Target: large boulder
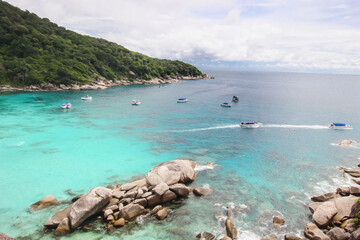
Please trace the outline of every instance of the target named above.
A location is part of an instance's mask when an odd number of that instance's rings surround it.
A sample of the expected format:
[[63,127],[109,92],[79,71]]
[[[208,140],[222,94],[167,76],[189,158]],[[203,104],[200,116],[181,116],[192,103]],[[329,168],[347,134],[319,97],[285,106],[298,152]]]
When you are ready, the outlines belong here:
[[52,205],[58,204],[58,200],[52,195],[48,195],[39,201],[31,205],[29,208],[30,211],[43,209],[44,208],[48,207]]
[[163,195],[161,198],[162,203],[165,203],[173,200],[177,198],[177,195],[173,192],[169,190],[167,190]]
[[190,191],[189,192],[188,186],[187,188],[184,184],[178,183],[180,184],[176,184],[169,186],[169,189],[174,192],[174,193],[180,197],[184,197],[188,196]]
[[161,209],[155,214],[157,219],[160,220],[162,220],[167,217],[168,213],[167,215],[167,210],[168,209],[164,208],[162,209]]
[[146,175],[146,180],[148,185],[156,186],[162,182],[166,183],[168,185],[172,185],[178,183],[188,183],[196,179],[196,173],[194,169],[196,164],[194,161],[188,160],[173,160],[171,161],[165,162],[158,165],[152,169]]
[[296,236],[290,235],[285,235],[284,238],[286,240],[307,240]]
[[343,195],[348,195],[350,194],[358,196],[360,195],[360,188],[355,186],[348,186],[350,187],[345,187],[337,188],[337,193]]
[[342,197],[334,199],[334,202],[338,212],[334,217],[334,221],[339,221],[343,219],[345,217],[349,217],[351,214],[352,208],[356,203],[357,197],[353,196],[349,196],[345,197]]
[[345,230],[338,227],[336,227],[332,229],[326,234],[330,237],[331,240],[348,240],[350,237],[350,233],[346,232]]
[[82,197],[73,204],[71,210],[69,214],[70,225],[72,229],[74,229],[81,225],[86,219],[95,214],[105,207],[109,203],[112,196],[112,190],[102,187],[98,187],[90,190],[86,195]]
[[226,231],[226,235],[232,239],[236,239],[237,237],[237,230],[232,221],[230,217],[227,217],[227,218],[225,222]]
[[304,233],[306,237],[307,237],[311,240],[330,240],[330,238],[323,233],[316,225],[317,224],[312,223],[308,223],[305,227]]
[[56,213],[45,222],[44,226],[50,228],[56,228],[63,220],[63,219],[67,218],[71,210],[72,206],[73,205],[70,205],[64,209],[61,210]]
[[322,202],[312,202],[308,204],[309,209],[311,213],[314,213],[318,207],[322,204],[324,203]]
[[334,202],[325,202],[319,206],[315,211],[313,215],[313,219],[316,224],[321,228],[328,226],[332,219],[338,212]]
[[119,215],[120,218],[124,218],[126,220],[130,220],[134,218],[147,212],[147,210],[142,206],[138,204],[134,204],[132,203],[120,209],[119,210],[120,214]]
[[327,201],[336,197],[336,193],[334,192],[329,192],[331,193],[326,193],[321,195],[315,196],[314,196],[310,199],[315,202],[323,202]]
[[68,218],[64,218],[58,226],[53,233],[56,236],[64,235],[70,233],[71,231],[71,229],[69,225],[69,220]]
[[169,189],[169,187],[165,182],[161,182],[161,183],[156,186],[156,187],[152,189],[153,192],[161,196]]

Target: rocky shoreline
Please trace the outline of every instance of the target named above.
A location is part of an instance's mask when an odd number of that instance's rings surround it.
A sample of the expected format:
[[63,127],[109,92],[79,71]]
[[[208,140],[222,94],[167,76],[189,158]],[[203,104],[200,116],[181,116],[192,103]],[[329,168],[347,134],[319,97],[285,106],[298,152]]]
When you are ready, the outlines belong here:
[[105,89],[109,87],[117,86],[136,85],[142,85],[161,84],[174,83],[183,80],[209,79],[214,79],[206,74],[198,76],[181,76],[173,78],[170,77],[166,78],[155,78],[150,80],[146,80],[138,79],[134,73],[129,73],[133,75],[133,80],[125,78],[121,80],[108,80],[103,77],[96,77],[94,81],[90,84],[86,84],[80,85],[77,84],[65,85],[64,84],[56,85],[49,83],[43,83],[39,85],[33,85],[22,87],[15,87],[8,85],[0,85],[0,91],[52,91],[75,90],[90,90]]

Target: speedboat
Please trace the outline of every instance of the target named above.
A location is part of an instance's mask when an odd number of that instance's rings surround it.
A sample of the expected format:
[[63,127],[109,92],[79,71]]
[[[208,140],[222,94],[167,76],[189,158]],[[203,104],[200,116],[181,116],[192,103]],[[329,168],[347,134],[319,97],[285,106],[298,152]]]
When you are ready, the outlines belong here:
[[231,107],[231,105],[227,102],[225,102],[220,105],[223,107]]
[[81,100],[92,100],[92,97],[88,95],[81,97]]
[[261,123],[253,121],[247,121],[249,122],[244,122],[240,123],[240,126],[243,128],[257,128],[259,127]]
[[186,98],[179,98],[177,101],[177,103],[184,103],[188,102],[188,99]]
[[66,109],[67,108],[67,104],[65,103],[64,102],[61,106],[61,108]]
[[71,103],[67,103],[66,106],[67,109],[70,109],[72,107]]
[[331,123],[333,124],[329,125],[329,128],[334,129],[340,129],[351,128],[351,125],[343,123]]
[[232,101],[233,102],[239,102],[239,97],[237,96],[233,96]]
[[132,100],[132,105],[140,105],[141,103],[141,101],[139,100]]

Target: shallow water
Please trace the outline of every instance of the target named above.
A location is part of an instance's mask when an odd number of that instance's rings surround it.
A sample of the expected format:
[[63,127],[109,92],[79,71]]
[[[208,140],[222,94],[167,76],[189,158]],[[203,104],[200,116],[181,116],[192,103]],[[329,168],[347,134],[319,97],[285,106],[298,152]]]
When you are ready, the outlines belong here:
[[[285,233],[301,235],[304,225],[308,222],[309,212],[305,204],[312,195],[334,190],[338,186],[351,183],[343,177],[337,166],[356,167],[360,153],[358,147],[346,148],[335,145],[344,139],[359,141],[360,125],[360,76],[283,73],[271,73],[208,71],[217,79],[190,81],[183,81],[160,88],[156,85],[114,87],[105,90],[19,93],[0,93],[0,231],[15,237],[37,239],[51,239],[52,235],[43,232],[42,224],[63,205],[32,213],[27,212],[27,206],[50,194],[63,201],[73,198],[66,193],[67,188],[79,194],[86,192],[92,187],[119,182],[124,183],[133,176],[146,173],[156,164],[176,158],[193,159],[204,165],[209,161],[217,164],[216,168],[200,170],[193,186],[208,186],[214,191],[210,195],[200,198],[192,196],[180,203],[172,205],[173,211],[165,221],[159,222],[148,216],[141,217],[131,225],[108,235],[102,227],[90,232],[79,231],[63,239],[192,239],[199,231],[210,231],[218,237],[225,235],[224,215],[226,206],[239,206],[235,212],[235,222],[241,239],[257,239],[273,234],[280,237]],[[327,127],[332,122],[345,122],[354,125],[351,130],[332,130]],[[256,129],[241,129],[238,123],[253,120],[263,122],[262,126]],[[276,215],[285,217],[286,225],[280,229],[272,227],[272,217]],[[220,103],[231,100],[232,95],[240,96],[240,102],[232,104],[231,108],[220,107]],[[60,105],[65,102],[71,102],[73,106],[71,110],[61,110]],[[176,99],[187,96],[189,103],[177,104]],[[80,97],[87,94],[93,97],[93,101],[81,101]],[[131,106],[132,99],[142,99],[142,105]]]

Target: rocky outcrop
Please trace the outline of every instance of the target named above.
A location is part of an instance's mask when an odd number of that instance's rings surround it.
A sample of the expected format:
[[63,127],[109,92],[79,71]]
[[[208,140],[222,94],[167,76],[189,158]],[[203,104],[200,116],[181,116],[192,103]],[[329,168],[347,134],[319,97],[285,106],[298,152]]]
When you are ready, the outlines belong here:
[[204,233],[200,233],[196,235],[196,239],[207,240],[214,240],[215,238],[216,237],[212,234],[208,232],[202,232]]
[[169,189],[174,192],[177,196],[181,197],[185,197],[189,195],[190,192],[188,187],[187,187],[183,184],[179,183],[177,184],[176,184],[169,186]]
[[336,227],[332,229],[326,234],[330,237],[331,240],[348,240],[350,237],[350,233],[346,232],[345,230],[338,227]]
[[39,201],[31,205],[29,208],[30,211],[38,210],[46,208],[52,205],[58,204],[58,200],[52,195],[48,195]]
[[336,197],[336,193],[334,192],[329,192],[331,193],[326,193],[321,195],[315,196],[314,196],[310,199],[315,202],[323,202],[327,201]]
[[332,219],[338,212],[338,210],[334,202],[325,202],[319,206],[316,210],[313,215],[313,219],[316,224],[321,228],[328,226]]
[[199,188],[197,187],[193,189],[193,194],[197,196],[204,196],[210,193],[210,189],[208,188]]
[[305,227],[304,233],[306,237],[307,237],[311,240],[330,240],[330,238],[323,233],[316,225],[317,224],[312,223],[308,223]]
[[166,218],[168,214],[168,210],[166,208],[162,208],[164,209],[161,209],[155,214],[157,219],[160,220],[162,220]]
[[68,218],[64,218],[58,226],[53,233],[56,236],[64,235],[69,233],[71,232],[70,223],[69,225],[69,220]]
[[71,210],[72,206],[73,205],[69,205],[69,206],[64,209],[63,209],[59,211],[54,215],[47,220],[44,225],[45,227],[52,228],[56,228],[63,220],[63,219],[67,218]]
[[284,238],[286,240],[307,240],[296,236],[289,235],[285,235]]
[[360,177],[360,169],[355,169],[340,167],[340,169],[344,171],[346,173],[347,173],[353,177]]
[[360,238],[360,229],[357,230],[351,233],[350,240],[359,240]]

